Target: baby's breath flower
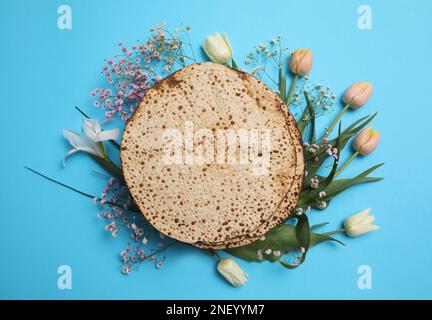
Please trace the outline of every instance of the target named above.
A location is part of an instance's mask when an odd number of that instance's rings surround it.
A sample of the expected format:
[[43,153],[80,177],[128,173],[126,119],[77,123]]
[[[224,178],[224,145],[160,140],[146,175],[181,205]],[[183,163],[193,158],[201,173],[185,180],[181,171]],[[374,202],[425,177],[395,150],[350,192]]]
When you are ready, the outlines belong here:
[[262,260],[263,258],[262,250],[260,249],[256,251],[258,252],[257,253],[258,259]]
[[312,178],[310,182],[311,182],[311,188],[315,189],[318,188],[319,184],[319,179],[315,176],[316,177]]
[[321,191],[320,193],[319,191],[319,198],[323,198],[327,195],[325,191]]
[[104,198],[104,202],[97,202],[103,212],[98,212],[98,218],[107,220],[108,222],[105,226],[105,231],[110,232],[113,237],[117,237],[123,229],[129,232],[130,237],[134,244],[133,250],[130,243],[120,252],[121,272],[126,275],[138,268],[141,263],[151,256],[155,259],[147,259],[155,264],[156,268],[160,268],[165,260],[165,251],[167,244],[163,240],[165,237],[154,229],[148,222],[143,219],[141,215],[137,216],[133,213],[127,211],[133,204],[132,199],[127,187],[121,182],[115,179],[111,178],[103,190]]
[[327,207],[327,203],[325,201],[321,201],[319,204],[319,208],[321,209],[325,209]]

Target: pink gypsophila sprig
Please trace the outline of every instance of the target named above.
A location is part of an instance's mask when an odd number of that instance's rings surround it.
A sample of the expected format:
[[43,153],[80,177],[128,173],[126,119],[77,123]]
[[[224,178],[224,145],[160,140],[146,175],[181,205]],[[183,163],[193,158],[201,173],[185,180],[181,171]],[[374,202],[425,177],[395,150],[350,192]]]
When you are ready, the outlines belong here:
[[121,181],[111,178],[99,198],[93,200],[99,205],[100,211],[97,216],[106,221],[105,230],[115,237],[119,236],[121,229],[125,230],[129,237],[128,242],[124,249],[120,253],[120,268],[122,273],[126,275],[136,269],[138,269],[142,262],[147,261],[154,263],[157,268],[161,268],[166,258],[166,248],[171,245],[170,240],[156,230],[146,221],[133,202],[127,187]]
[[107,120],[117,117],[121,118],[125,122],[132,116],[146,91],[154,85],[165,76],[173,72],[176,68],[183,67],[189,62],[196,62],[195,57],[190,40],[189,33],[190,27],[186,26],[181,29],[177,29],[172,32],[168,30],[165,23],[150,29],[151,35],[144,43],[138,43],[129,48],[119,42],[120,53],[116,53],[113,58],[106,60],[106,64],[103,66],[102,71],[109,85],[109,88],[96,88],[90,93],[94,97],[93,106],[102,108],[105,112],[105,116]]

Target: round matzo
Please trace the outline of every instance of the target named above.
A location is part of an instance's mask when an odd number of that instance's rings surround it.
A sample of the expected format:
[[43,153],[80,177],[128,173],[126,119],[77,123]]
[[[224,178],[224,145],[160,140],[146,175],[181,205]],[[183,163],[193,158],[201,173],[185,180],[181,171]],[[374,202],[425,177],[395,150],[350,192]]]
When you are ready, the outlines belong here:
[[[287,114],[279,97],[260,81],[251,75],[212,63],[190,65],[173,74],[148,91],[133,117],[126,126],[121,147],[121,156],[125,180],[135,201],[149,222],[161,232],[175,239],[192,244],[200,243],[221,246],[243,238],[252,239],[280,221],[287,214],[281,214],[281,206],[288,207],[297,202],[303,176],[304,166],[301,142],[294,120],[286,121]],[[250,159],[245,163],[240,163],[242,149],[237,146],[235,163],[217,162],[219,150],[215,148],[213,162],[203,163],[194,159],[214,141],[208,133],[227,135],[229,131],[234,132],[241,130],[248,132],[270,130],[269,166],[263,165],[269,171],[264,174],[253,174],[257,166]],[[192,144],[194,152],[192,163],[185,161],[191,154],[182,149],[181,163],[170,163],[166,161],[166,130],[177,130],[182,136],[182,147],[186,146],[187,126],[192,124],[194,134],[204,129],[207,135],[196,137]],[[266,157],[263,153],[258,152],[258,157]],[[229,152],[226,145],[225,153]],[[251,152],[250,144],[247,150]]]

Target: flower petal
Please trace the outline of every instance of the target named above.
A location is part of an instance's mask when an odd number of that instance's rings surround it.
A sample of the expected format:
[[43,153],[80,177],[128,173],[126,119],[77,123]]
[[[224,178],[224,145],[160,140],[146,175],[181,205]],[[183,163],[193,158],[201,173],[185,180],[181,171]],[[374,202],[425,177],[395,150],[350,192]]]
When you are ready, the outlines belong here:
[[232,47],[229,40],[228,35],[227,37],[226,33],[224,33],[221,35],[226,44],[231,56],[232,56]]
[[68,141],[75,149],[89,153],[99,157],[103,157],[102,151],[101,150],[98,144],[92,141],[88,138],[77,133],[73,131],[67,130],[63,130],[63,134],[64,136]]
[[98,121],[92,119],[84,118],[83,127],[84,134],[90,139],[93,141],[97,141],[95,139],[97,136],[101,131],[101,126]]
[[351,228],[361,223],[369,214],[371,210],[371,208],[368,208],[363,210],[358,213],[351,216],[346,219],[345,218],[344,224],[347,229]]
[[63,160],[62,162],[62,166],[65,167],[66,167],[66,158],[79,151],[79,150],[74,148],[74,149],[69,150],[65,155]]
[[110,140],[116,140],[119,135],[119,130],[120,129],[116,128],[111,130],[106,130],[102,131],[96,135],[96,136],[93,140],[93,141],[98,142]]
[[379,229],[379,227],[375,225],[357,225],[359,226],[355,226],[349,230],[347,230],[347,234],[351,237],[355,237],[371,232]]
[[229,258],[224,258],[218,263],[217,268],[217,269],[222,276],[229,282],[234,286],[236,287],[244,285],[248,280],[248,276],[233,259]]
[[363,218],[362,224],[365,225],[369,225],[374,223],[375,221],[375,216],[371,215],[367,216],[364,220]]
[[64,129],[65,130],[62,130],[63,135],[73,147],[76,147],[81,136],[81,135],[73,131]]
[[362,145],[361,146],[358,150],[362,155],[366,155],[372,153],[377,147],[379,143],[380,137],[380,133],[377,131],[376,131],[372,133],[371,134],[367,142]]
[[222,35],[218,32],[207,36],[204,41],[203,48],[208,57],[215,63],[224,64],[228,63],[232,57],[232,49],[229,41],[227,35]]

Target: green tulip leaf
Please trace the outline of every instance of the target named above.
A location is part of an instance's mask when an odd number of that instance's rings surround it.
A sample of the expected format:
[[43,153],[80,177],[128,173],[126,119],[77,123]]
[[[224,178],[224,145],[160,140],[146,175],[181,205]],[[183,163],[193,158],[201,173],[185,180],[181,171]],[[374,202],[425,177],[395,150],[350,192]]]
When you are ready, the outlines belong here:
[[[305,133],[307,131],[308,127],[311,122],[310,110],[309,109],[309,104],[307,104],[307,105],[301,116],[298,120],[297,123],[297,127],[302,137]],[[308,140],[305,140],[305,141],[310,143],[312,141]],[[304,93],[305,97],[307,94],[306,90]]]
[[[325,161],[329,156],[326,151],[327,151],[327,147],[325,145],[315,153],[311,154],[306,154],[306,168],[308,175],[304,182],[303,190],[302,195],[300,199],[300,203],[306,203],[310,205],[312,203],[319,203],[315,194],[310,195],[309,193],[311,192],[310,187],[311,179],[315,177]],[[332,146],[337,148],[339,153],[344,149],[347,144],[349,139],[354,136],[359,132],[373,120],[377,113],[361,118],[353,123],[347,128],[343,131],[338,134],[337,138],[330,140],[328,144]],[[303,200],[302,197],[307,197]],[[372,179],[367,182],[373,181]]]
[[[224,250],[232,255],[247,261],[261,262],[266,261],[274,262],[279,260],[280,256],[293,250],[300,246],[296,236],[295,226],[288,224],[281,224],[270,231],[265,237],[245,246]],[[268,252],[269,248],[271,251],[270,255]],[[276,253],[280,252],[279,257]]]
[[301,247],[305,248],[305,254],[309,248],[310,244],[310,232],[311,234],[310,228],[309,221],[306,214],[303,214],[297,217],[298,221],[296,227],[295,226],[296,237]]
[[232,69],[237,70],[239,70],[239,68],[237,64],[234,59],[233,57],[231,60]]
[[279,263],[286,268],[290,269],[294,269],[298,267],[305,261],[307,253],[309,249],[311,241],[311,232],[308,218],[305,213],[297,217],[298,221],[296,227],[295,226],[296,237],[299,243],[301,250],[302,248],[300,259],[294,264],[289,264],[279,259]]
[[345,246],[345,244],[339,240],[336,239],[328,235],[322,234],[311,233],[311,247],[312,247],[319,244],[324,242],[331,241],[339,243],[341,245]]
[[311,227],[311,231],[313,231],[319,228],[329,224],[329,222],[323,222],[325,223],[318,224]]
[[306,248],[301,262],[303,262],[308,249],[321,243],[328,241],[335,241],[342,244],[341,242],[327,235],[312,232],[314,230],[327,224],[327,223],[318,224],[310,228],[307,216],[304,214],[297,217],[298,221],[296,225],[288,224],[282,224],[276,227],[272,230],[264,237],[248,245],[240,247],[224,250],[229,254],[250,262],[266,262],[264,261],[274,262],[278,261],[287,268],[294,268],[298,265],[290,265],[280,260],[280,257],[284,254],[297,250],[301,247]]
[[373,182],[382,180],[383,178],[368,177],[368,175],[383,165],[382,163],[372,167],[353,178],[349,179],[341,179],[333,180],[328,186],[325,190],[326,191],[326,195],[325,199],[329,200],[338,195],[349,188],[355,185],[368,182]]
[[283,102],[284,101],[285,101],[287,97],[286,81],[286,77],[283,76],[282,68],[280,65],[278,72],[279,95]]
[[310,125],[309,136],[305,138],[305,140],[311,143],[315,143],[316,141],[316,130],[315,125],[316,115],[316,111],[310,100],[307,92],[305,90],[304,94],[307,104],[306,111],[307,109],[307,118],[309,119],[308,123],[309,127]]

